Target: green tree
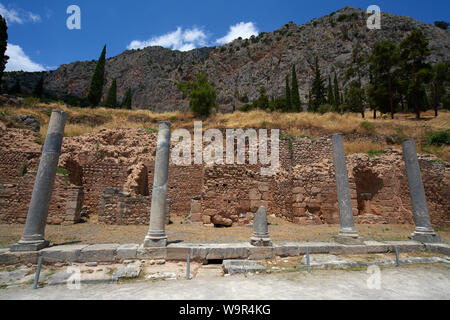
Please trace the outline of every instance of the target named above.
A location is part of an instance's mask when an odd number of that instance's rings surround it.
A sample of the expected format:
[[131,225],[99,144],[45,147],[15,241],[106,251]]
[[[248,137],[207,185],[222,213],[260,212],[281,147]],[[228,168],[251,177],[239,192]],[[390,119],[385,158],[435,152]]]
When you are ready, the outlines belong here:
[[[355,110],[354,111],[352,107],[353,112],[360,112],[363,118],[365,118],[364,93],[362,89],[362,81],[363,71],[366,65],[367,59],[367,55],[365,51],[362,47],[359,42],[353,47],[352,53],[352,57],[346,69],[346,75],[345,73],[346,82],[351,81],[352,88],[352,94],[359,93],[359,110]],[[352,96],[352,103],[356,103],[356,96]],[[359,88],[360,90],[355,89]]]
[[9,58],[7,55],[5,55],[7,48],[8,33],[7,32],[8,27],[7,26],[6,20],[0,14],[0,84],[2,81],[3,73],[4,71]]
[[340,94],[340,90],[339,85],[338,78],[336,74],[336,72],[334,72],[334,106],[336,111],[338,111],[341,103]]
[[20,94],[22,93],[21,84],[20,86],[20,82],[17,78],[14,84],[9,91],[10,94]]
[[292,110],[291,90],[290,88],[289,79],[289,77],[290,76],[286,75],[286,97],[285,95],[286,101],[286,105],[284,111],[289,112]]
[[213,108],[217,108],[216,94],[216,90],[212,87],[211,83],[207,80],[207,76],[203,73],[199,73],[195,82],[182,82],[178,83],[178,89],[182,91],[184,96],[190,96],[190,106],[191,110],[195,115],[200,116],[209,116],[211,113]]
[[105,103],[105,107],[112,108],[117,108],[117,83],[115,78],[112,82],[112,83],[108,92],[107,97]]
[[132,96],[131,89],[128,89],[125,96],[122,106],[123,108],[132,110]]
[[101,101],[104,83],[105,66],[106,56],[106,45],[105,45],[98,61],[91,81],[90,89],[88,94],[88,98],[90,105],[94,107],[99,105],[100,101]]
[[260,87],[259,91],[258,89],[259,95],[258,99],[253,102],[253,107],[259,109],[264,110],[268,108],[269,108],[270,104],[265,87]]
[[369,58],[370,67],[371,71],[374,76],[374,86],[370,92],[372,96],[372,100],[379,108],[381,112],[386,113],[385,105],[380,104],[386,102],[384,99],[387,93],[388,104],[392,119],[394,119],[395,110],[394,97],[395,82],[397,75],[397,68],[400,58],[400,52],[398,47],[390,41],[384,41],[375,45],[374,49],[372,50],[372,54]]
[[335,105],[334,96],[333,88],[331,80],[331,76],[329,76],[328,83],[328,96],[327,103],[332,106],[334,106]]
[[408,106],[410,110],[414,110],[416,114],[416,118],[420,120],[420,115],[421,111],[425,111],[427,106],[426,101],[426,85],[430,82],[431,78],[430,65],[426,63],[426,59],[430,55],[430,51],[428,47],[428,43],[421,30],[414,30],[408,37],[401,42],[400,47],[400,51],[402,72],[408,80],[407,91],[407,96]]
[[431,86],[433,105],[435,112],[435,116],[438,117],[438,108],[442,98],[446,93],[446,85],[450,79],[449,66],[450,68],[450,61],[434,65],[432,69],[432,75]]
[[315,61],[315,76],[313,80],[311,91],[312,96],[310,108],[310,111],[315,112],[317,112],[320,105],[322,105],[326,103],[325,95],[325,91],[324,80],[321,75],[321,73],[318,62],[318,58],[316,56]]
[[297,112],[301,112],[302,110],[298,84],[297,76],[295,66],[295,64],[292,68],[292,85],[291,92],[292,106],[293,110]]
[[447,30],[449,25],[449,23],[444,21],[435,21],[434,24],[435,26],[440,28],[444,30]]
[[42,97],[44,88],[43,89],[44,83],[44,79],[42,76],[37,83],[33,91],[33,95],[39,98],[41,98]]

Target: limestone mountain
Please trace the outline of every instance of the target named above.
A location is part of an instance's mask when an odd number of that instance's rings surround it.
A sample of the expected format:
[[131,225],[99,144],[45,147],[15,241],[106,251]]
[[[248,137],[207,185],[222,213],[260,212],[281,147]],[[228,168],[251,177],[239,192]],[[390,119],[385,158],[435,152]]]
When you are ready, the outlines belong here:
[[[259,36],[248,39],[237,39],[230,43],[222,46],[196,49],[186,52],[174,51],[160,47],[149,47],[139,50],[129,50],[106,61],[104,100],[113,79],[117,79],[117,90],[118,102],[122,100],[130,88],[133,94],[132,107],[160,111],[188,110],[189,102],[177,88],[177,82],[193,80],[199,72],[204,72],[217,91],[217,97],[220,110],[225,112],[257,98],[260,87],[265,87],[269,96],[280,97],[285,95],[285,80],[294,65],[297,71],[301,100],[305,103],[311,84],[315,58],[317,55],[323,76],[327,77],[335,70],[342,84],[345,65],[350,59],[353,45],[358,42],[366,49],[372,48],[377,42],[388,40],[399,43],[414,29],[421,29],[429,41],[432,54],[428,59],[433,63],[450,60],[450,35],[448,31],[415,20],[409,17],[382,13],[381,30],[369,30],[366,23],[369,15],[363,10],[347,7],[324,17],[315,19],[301,26],[291,22],[277,30],[269,33],[263,32]],[[9,89],[19,81],[23,92],[30,93],[43,75],[45,93],[66,100],[71,96],[87,98],[90,82],[96,62],[89,62],[77,62],[60,66],[57,70],[40,73],[26,73],[20,72],[8,73],[3,77]]]

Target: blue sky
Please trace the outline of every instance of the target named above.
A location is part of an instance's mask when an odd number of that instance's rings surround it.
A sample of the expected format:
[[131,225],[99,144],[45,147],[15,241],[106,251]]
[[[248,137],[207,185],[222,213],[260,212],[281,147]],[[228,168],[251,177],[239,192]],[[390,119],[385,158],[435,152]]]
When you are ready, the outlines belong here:
[[[401,0],[391,1],[346,1],[326,0],[322,1],[264,0],[253,1],[241,0],[139,0],[117,1],[95,0],[0,0],[0,13],[7,18],[9,35],[8,54],[11,58],[6,71],[18,70],[33,71],[54,69],[63,64],[72,62],[97,59],[104,44],[108,46],[107,57],[116,56],[128,48],[135,48],[158,44],[175,49],[186,50],[196,47],[217,45],[228,42],[240,36],[244,38],[259,32],[268,32],[279,28],[291,20],[300,25],[314,18],[321,17],[348,5],[359,8],[365,9],[370,5],[378,5],[382,11],[402,15],[407,15],[429,24],[437,20],[450,21],[450,0],[412,1]],[[66,12],[69,5],[78,5],[81,10],[81,30],[69,30],[65,24],[69,16]]]

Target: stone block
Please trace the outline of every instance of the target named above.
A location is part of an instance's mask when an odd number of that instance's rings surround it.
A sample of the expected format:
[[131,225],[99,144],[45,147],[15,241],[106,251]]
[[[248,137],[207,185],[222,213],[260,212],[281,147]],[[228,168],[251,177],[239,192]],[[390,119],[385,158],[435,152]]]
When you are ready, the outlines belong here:
[[167,254],[166,259],[170,261],[187,261],[187,256],[190,255],[192,260],[192,249],[189,247],[170,247],[170,246],[166,248],[166,250]]
[[0,265],[11,265],[18,264],[20,261],[18,254],[12,253],[8,251],[9,252],[4,252],[0,253]]
[[79,258],[81,250],[89,246],[87,245],[68,245],[66,246],[56,246],[45,249],[41,251],[44,263],[53,263],[66,262],[70,263],[77,262]]
[[137,258],[140,259],[166,259],[167,253],[167,248],[165,247],[157,247],[153,248],[149,247],[143,247],[142,245],[138,247],[137,252]]
[[274,257],[275,257],[275,251],[273,247],[253,247],[249,249],[249,255],[248,259],[253,260],[261,260],[270,259]]
[[228,246],[230,247],[216,248],[210,248],[206,257],[207,260],[214,260],[235,259],[245,259],[249,257],[249,247],[239,247],[241,246],[236,247]]
[[421,243],[413,241],[387,241],[385,242],[389,245],[389,249],[390,253],[395,251],[395,246],[397,246],[400,252],[413,252],[424,251],[425,249],[425,245]]
[[82,249],[80,253],[79,260],[81,262],[113,262],[116,260],[116,256],[117,250],[119,246],[118,244],[95,244]]
[[387,244],[375,241],[364,241],[364,244],[367,248],[367,253],[371,254],[372,253],[385,253],[389,252],[389,245]]
[[295,257],[300,256],[300,248],[299,246],[294,244],[290,245],[288,244],[284,244],[280,245],[276,245],[273,247],[275,256],[284,257]]
[[363,254],[367,254],[368,250],[366,246],[364,245],[335,245],[330,247],[329,253],[332,254],[344,255]]
[[137,252],[139,245],[137,244],[122,244],[117,248],[117,252],[116,255],[117,259],[136,259],[137,257]]

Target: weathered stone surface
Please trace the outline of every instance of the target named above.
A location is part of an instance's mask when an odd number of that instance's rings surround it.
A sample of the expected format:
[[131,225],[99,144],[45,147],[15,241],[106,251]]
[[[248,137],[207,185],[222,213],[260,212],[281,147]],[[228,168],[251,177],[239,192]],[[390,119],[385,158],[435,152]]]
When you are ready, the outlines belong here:
[[117,249],[117,253],[116,255],[118,259],[135,259],[137,256],[137,251],[139,247],[139,245],[137,244],[121,244]]
[[385,243],[389,245],[389,251],[394,252],[395,250],[395,246],[397,246],[400,252],[409,252],[424,251],[425,249],[425,245],[421,243],[413,241],[385,241],[387,242]]
[[274,257],[275,255],[275,251],[273,247],[253,247],[249,249],[249,257],[247,257],[251,260],[259,260],[270,259]]
[[117,250],[119,246],[118,244],[97,244],[91,245],[86,247],[81,250],[79,257],[79,262],[113,262],[116,260],[116,256]]
[[140,262],[136,262],[134,263],[128,264],[124,266],[122,266],[116,269],[113,273],[113,277],[119,279],[123,278],[127,279],[140,277],[139,276],[142,270]]
[[163,247],[157,248],[150,248],[152,247],[147,248],[142,245],[138,247],[137,252],[137,258],[140,259],[165,259],[167,255],[167,248]]
[[425,244],[426,249],[430,251],[442,253],[441,254],[449,255],[450,257],[450,245],[446,244]]
[[267,269],[263,266],[259,265],[256,261],[244,260],[224,260],[222,265],[223,269],[224,272],[231,275],[243,273],[248,273],[261,272],[266,270]]
[[88,245],[69,245],[65,246],[56,246],[44,249],[40,252],[43,258],[44,263],[72,262],[75,262],[79,260],[81,250],[88,247]]

